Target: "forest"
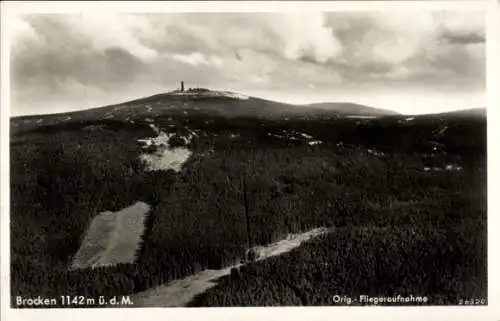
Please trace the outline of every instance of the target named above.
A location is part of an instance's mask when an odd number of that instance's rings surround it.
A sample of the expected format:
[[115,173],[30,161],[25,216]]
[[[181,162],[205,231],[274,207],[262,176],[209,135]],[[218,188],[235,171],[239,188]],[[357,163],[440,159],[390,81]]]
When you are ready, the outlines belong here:
[[[188,146],[194,153],[179,174],[171,170],[148,172],[138,158],[142,150],[136,140],[155,135],[146,120],[139,117],[130,122],[113,120],[78,120],[16,132],[11,138],[11,296],[100,295],[112,296],[135,293],[207,268],[216,269],[238,262],[243,256],[247,243],[242,183],[246,183],[252,244],[267,244],[294,232],[304,231],[320,226],[335,226],[335,232],[310,242],[282,256],[244,266],[239,275],[222,278],[218,285],[195,299],[191,306],[297,305],[332,305],[331,298],[334,294],[359,295],[389,295],[396,293],[429,296],[432,304],[455,304],[462,297],[486,297],[486,120],[482,118],[431,117],[423,116],[409,122],[396,115],[367,120],[328,117],[316,119],[262,119],[247,117],[230,118],[191,114],[177,117],[159,117],[154,121],[162,130],[180,135],[195,128],[199,134]],[[69,271],[68,267],[92,218],[102,211],[115,211],[141,200],[152,206],[138,259],[135,263],[103,268]],[[448,164],[460,164],[462,171],[423,171],[427,165],[443,168]],[[312,146],[299,133],[306,133],[322,143]]]

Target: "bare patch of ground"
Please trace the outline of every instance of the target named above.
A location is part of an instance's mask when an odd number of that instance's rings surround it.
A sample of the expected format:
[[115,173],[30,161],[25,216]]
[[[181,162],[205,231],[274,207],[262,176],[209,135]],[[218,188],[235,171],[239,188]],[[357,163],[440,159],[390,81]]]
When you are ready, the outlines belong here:
[[228,91],[221,91],[211,90],[199,91],[195,90],[191,91],[187,90],[189,91],[176,91],[169,93],[171,95],[180,96],[184,96],[207,97],[224,97],[241,100],[245,100],[249,99],[249,96],[234,92]]
[[[138,142],[144,144],[144,148],[155,147],[155,152],[151,153],[144,153],[140,155],[140,159],[146,164],[146,170],[150,171],[167,170],[171,169],[177,172],[181,171],[183,165],[190,157],[192,153],[189,149],[183,146],[172,147],[169,142],[174,135],[160,131],[153,123],[149,126],[157,132],[158,136],[138,140]],[[191,134],[186,137],[178,137],[183,141],[184,145],[188,145],[191,142],[192,136]]]
[[460,171],[464,168],[462,166],[454,164],[449,164],[444,167],[424,167],[423,171],[424,170],[425,172],[429,172],[450,171]]
[[137,251],[139,247],[144,230],[144,224],[150,208],[148,204],[142,202],[138,202],[133,205],[114,213],[107,211],[101,213],[92,220],[80,248],[76,254],[72,263],[71,269],[81,269],[83,268],[115,265],[121,263],[133,263],[136,258]]
[[312,146],[322,144],[323,142],[319,140],[316,140],[308,142],[308,144]]
[[385,153],[378,151],[374,149],[368,149],[367,151],[368,153],[373,155],[376,156],[385,156]]
[[146,170],[152,171],[165,170],[171,169],[177,172],[181,171],[183,164],[188,160],[192,153],[189,149],[181,147],[174,148],[169,148],[163,149],[158,151],[153,154],[145,154],[141,155],[141,160],[146,163]]

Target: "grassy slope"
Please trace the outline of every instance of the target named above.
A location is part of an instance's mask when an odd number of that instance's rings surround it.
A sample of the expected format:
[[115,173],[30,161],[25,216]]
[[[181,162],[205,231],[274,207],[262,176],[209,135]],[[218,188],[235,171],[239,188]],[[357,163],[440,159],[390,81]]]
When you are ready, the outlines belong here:
[[[393,118],[365,121],[335,119],[286,121],[249,118],[230,119],[198,113],[182,114],[173,109],[155,119],[163,129],[171,131],[185,127],[198,128],[206,134],[195,141],[192,147],[194,154],[181,175],[170,172],[146,173],[138,160],[140,149],[135,140],[155,134],[142,120],[149,114],[142,112],[135,116],[135,124],[115,120],[93,121],[72,120],[12,137],[11,151],[12,201],[11,224],[12,264],[12,295],[99,294],[115,295],[134,292],[207,268],[219,268],[241,258],[246,242],[240,179],[247,177],[254,243],[269,243],[289,232],[300,231],[322,225],[337,225],[339,234],[253,268],[257,274],[245,273],[242,281],[229,280],[210,291],[193,304],[229,305],[277,303],[282,304],[327,304],[319,299],[337,291],[368,291],[376,289],[384,293],[404,284],[407,290],[429,291],[444,302],[453,302],[458,295],[485,294],[485,163],[484,120],[437,119],[431,118],[404,124]],[[85,229],[93,217],[103,210],[115,211],[139,200],[153,205],[142,250],[136,263],[94,270],[67,271],[67,265],[77,250]],[[432,162],[459,162],[465,169],[461,172],[422,173],[425,160],[420,156],[429,150],[428,142],[445,123],[450,127],[439,140],[447,146],[449,153]],[[313,148],[302,141],[289,141],[268,136],[284,129],[303,131],[325,142]],[[413,257],[416,263],[402,266],[406,279],[394,278],[393,284],[381,282],[396,274],[394,262],[399,257]],[[321,264],[334,263],[320,278],[326,285],[316,294],[311,277]],[[278,269],[288,278],[284,281],[259,276]],[[366,149],[375,147],[387,154],[382,158],[368,154]],[[422,251],[428,248],[433,262],[426,265]],[[106,130],[90,130],[86,125],[105,124]],[[303,279],[306,285],[292,289],[287,283],[294,284]],[[433,270],[433,266],[445,267],[449,273],[440,273]],[[281,291],[294,291],[290,298],[278,295]],[[407,238],[413,227],[418,238]],[[228,133],[239,133],[240,137],[231,139]],[[291,272],[298,268],[306,278]],[[377,270],[367,268],[375,261]],[[262,281],[272,280],[264,288]],[[341,270],[354,265],[357,269]],[[432,277],[427,283],[421,280]]]

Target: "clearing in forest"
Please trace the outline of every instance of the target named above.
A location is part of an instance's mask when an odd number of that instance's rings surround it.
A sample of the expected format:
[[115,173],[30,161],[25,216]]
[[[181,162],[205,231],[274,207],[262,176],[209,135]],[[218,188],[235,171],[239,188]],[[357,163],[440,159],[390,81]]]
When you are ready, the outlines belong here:
[[91,222],[81,245],[72,262],[71,269],[79,269],[91,267],[112,266],[121,263],[134,263],[145,227],[145,221],[150,208],[148,204],[142,202],[138,202],[133,205],[121,210],[117,212],[103,212],[96,216]]

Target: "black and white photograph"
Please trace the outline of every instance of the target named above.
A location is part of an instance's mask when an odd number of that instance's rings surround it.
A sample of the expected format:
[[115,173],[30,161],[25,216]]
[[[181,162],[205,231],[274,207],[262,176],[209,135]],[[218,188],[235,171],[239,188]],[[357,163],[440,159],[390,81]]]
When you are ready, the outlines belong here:
[[55,309],[287,307],[371,307],[488,306],[488,302],[487,109],[486,11],[480,7],[471,10],[417,8],[410,10],[277,10],[257,12],[198,11],[184,12],[39,12],[18,14],[9,18],[9,135],[8,181],[9,219],[9,297],[11,309]]

